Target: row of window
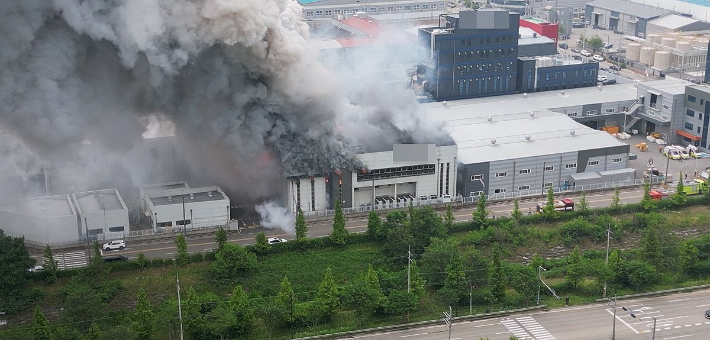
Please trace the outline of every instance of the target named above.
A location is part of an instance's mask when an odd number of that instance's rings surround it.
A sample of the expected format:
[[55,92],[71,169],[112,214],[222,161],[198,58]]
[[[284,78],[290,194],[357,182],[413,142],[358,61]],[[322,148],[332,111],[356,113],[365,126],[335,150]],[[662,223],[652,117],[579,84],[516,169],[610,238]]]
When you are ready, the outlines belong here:
[[[481,174],[477,175],[471,175],[471,181],[476,181],[483,180],[484,176],[485,175]],[[598,160],[591,160],[587,162],[587,166],[598,166],[601,162]],[[518,170],[519,175],[530,174],[532,170],[528,168],[526,169],[522,169]],[[498,172],[494,175],[496,178],[501,177],[507,177],[509,172]],[[565,165],[565,169],[573,169],[577,168],[577,163],[570,163]],[[623,160],[623,158],[620,157],[616,158],[612,158],[610,163],[621,163]],[[554,171],[554,166],[546,166],[544,171]]]
[[[458,86],[459,86],[458,93],[459,96],[472,94],[471,83],[475,83],[473,86],[476,94],[498,93],[510,91],[510,82],[513,76],[498,77],[488,77],[469,79],[457,80]],[[492,88],[488,86],[492,84]]]
[[424,164],[426,165],[421,165],[397,167],[380,169],[376,169],[363,173],[357,173],[357,182],[379,179],[402,177],[414,176],[430,174],[435,174],[435,164]]
[[[687,99],[690,102],[696,103],[697,99],[695,96],[689,95],[688,94]],[[699,105],[700,104],[702,106],[704,105],[704,101],[701,97]]]
[[[560,77],[563,79],[567,79],[567,71],[557,71],[555,72],[539,72],[537,75],[537,80],[538,82],[543,78],[548,81],[552,78],[557,81]],[[583,69],[582,72],[584,77],[595,77],[596,69]],[[574,70],[574,76],[579,78],[579,70]]]
[[[686,115],[691,117],[695,117],[695,111],[687,108]],[[698,113],[698,119],[701,120],[703,119],[703,114],[699,112]]]
[[488,59],[492,58],[509,57],[513,56],[514,52],[514,48],[504,48],[500,49],[479,50],[471,51],[460,51],[456,54],[454,59],[454,63],[459,62],[463,62],[467,61]]
[[381,7],[360,8],[327,10],[306,11],[305,13],[306,17],[321,16],[329,16],[343,14],[354,14],[360,12],[378,13],[411,11],[428,10],[436,10],[437,8],[441,10],[445,9],[445,3],[437,3],[439,4],[404,5]]
[[[586,115],[595,115],[599,112],[596,110],[587,110],[586,113]],[[607,108],[606,110],[605,108],[605,113],[612,113],[616,112],[616,108]],[[571,117],[575,117],[578,116],[578,112],[573,112],[566,114]]]
[[[514,36],[497,36],[493,37],[479,37],[479,46],[495,44],[507,43],[509,44],[513,42]],[[467,46],[471,46],[475,39],[462,39],[460,42],[460,46],[463,47]]]
[[502,63],[491,63],[487,64],[485,63],[481,64],[469,65],[458,66],[459,74],[461,75],[473,73],[483,73],[503,71],[510,71],[513,66],[514,66],[513,62],[506,62]]

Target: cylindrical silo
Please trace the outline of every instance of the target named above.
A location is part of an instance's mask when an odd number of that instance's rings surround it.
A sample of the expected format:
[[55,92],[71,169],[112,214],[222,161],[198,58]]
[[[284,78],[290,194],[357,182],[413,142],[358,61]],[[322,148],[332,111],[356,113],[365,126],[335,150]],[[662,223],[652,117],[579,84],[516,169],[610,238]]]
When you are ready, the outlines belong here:
[[686,51],[691,49],[691,42],[681,41],[676,43],[676,48],[679,50]]
[[655,34],[648,34],[647,36],[647,40],[654,43],[661,43],[661,39],[662,39],[661,35]]
[[692,45],[701,48],[707,48],[708,46],[708,39],[706,38],[696,38],[692,43]]
[[676,46],[677,40],[673,38],[662,38],[661,41],[661,45],[673,48],[677,47]]
[[666,70],[670,68],[670,63],[671,53],[667,51],[656,51],[655,54],[654,58],[653,65],[654,68],[662,70]]
[[639,60],[642,63],[648,65],[652,65],[653,63],[654,55],[655,51],[653,47],[649,47],[647,46],[641,48]]
[[639,61],[640,52],[641,46],[641,44],[635,43],[629,43],[627,46],[626,54],[626,58],[633,61]]

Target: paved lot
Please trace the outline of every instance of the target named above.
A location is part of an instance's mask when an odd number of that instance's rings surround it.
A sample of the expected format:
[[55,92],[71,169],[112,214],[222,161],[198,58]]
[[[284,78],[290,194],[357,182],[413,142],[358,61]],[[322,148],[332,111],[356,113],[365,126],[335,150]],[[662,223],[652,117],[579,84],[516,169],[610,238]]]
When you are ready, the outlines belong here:
[[[659,145],[646,140],[646,136],[642,135],[634,135],[631,139],[619,141],[631,145],[631,153],[638,155],[638,159],[629,161],[629,166],[637,170],[637,178],[643,178],[643,173],[647,168],[649,160],[651,158],[656,168],[661,171],[666,171],[666,166],[668,166],[668,172],[672,175],[672,179],[676,180],[680,172],[688,173],[688,179],[692,178],[696,170],[700,172],[710,166],[710,158],[698,159],[690,159],[681,161],[677,160],[670,160],[661,153],[659,153]],[[643,142],[647,143],[649,151],[643,152],[633,146]]]

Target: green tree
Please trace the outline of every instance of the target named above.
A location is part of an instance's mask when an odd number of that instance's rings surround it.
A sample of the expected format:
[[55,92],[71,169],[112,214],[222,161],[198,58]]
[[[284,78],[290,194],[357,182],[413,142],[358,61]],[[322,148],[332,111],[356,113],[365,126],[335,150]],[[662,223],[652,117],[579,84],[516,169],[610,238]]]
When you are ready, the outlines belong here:
[[655,202],[652,198],[650,194],[651,190],[650,183],[648,182],[644,182],[643,186],[644,192],[643,197],[641,201],[641,205],[645,211],[649,212],[654,210],[656,206]]
[[333,244],[342,246],[346,244],[348,232],[345,227],[345,220],[342,209],[342,205],[339,200],[336,204],[334,220],[333,225],[333,229],[330,235],[330,239]]
[[624,265],[619,253],[618,250],[613,250],[609,256],[608,264],[605,271],[605,274],[608,279],[609,283],[614,286],[614,292],[616,292],[616,289],[623,271]]
[[487,219],[488,213],[486,209],[486,197],[484,193],[481,193],[478,198],[477,206],[476,210],[472,214],[473,222],[475,226],[479,229],[484,229],[487,227],[488,223]]
[[216,254],[215,259],[210,268],[213,275],[219,279],[234,279],[241,275],[248,274],[257,268],[257,259],[255,254],[248,252],[245,248],[237,244],[229,243],[224,246],[223,250]]
[[[710,187],[706,187],[703,191],[703,197],[706,204],[710,204]],[[710,186],[710,183],[706,182],[706,184],[708,184]]]
[[410,245],[414,243],[407,214],[405,211],[391,211],[386,216],[385,222],[383,224],[383,228],[386,232],[385,242],[383,245],[383,250],[386,255],[399,258],[406,255],[409,250]]
[[490,286],[491,293],[498,302],[502,302],[505,295],[505,284],[506,280],[502,266],[501,255],[502,250],[500,245],[496,242],[492,248],[492,259],[491,264],[489,268],[488,283],[489,288]]
[[293,323],[294,317],[295,303],[296,305],[295,295],[290,282],[285,276],[281,283],[279,292],[277,296],[277,300],[285,322],[289,324]]
[[217,251],[221,251],[228,240],[227,234],[223,227],[221,225],[215,235],[215,241],[217,245]]
[[353,307],[359,323],[361,318],[369,313],[374,313],[383,303],[385,299],[379,280],[379,277],[377,273],[371,265],[369,265],[368,270],[365,276],[355,284],[347,287],[347,291],[344,297],[345,301]]
[[382,239],[382,221],[378,214],[374,210],[369,213],[368,219],[367,230],[366,232],[369,237],[376,239]]
[[515,199],[514,202],[514,208],[511,215],[516,221],[519,221],[522,217],[523,215],[519,207],[519,203],[518,199]]
[[583,259],[580,252],[578,245],[570,254],[567,259],[565,282],[572,288],[576,289],[579,283],[583,281],[584,273],[583,271],[584,267]]
[[136,262],[140,270],[144,270],[148,265],[148,261],[145,256],[145,254],[141,252],[141,253],[138,254]]
[[182,301],[182,313],[184,329],[185,333],[194,338],[203,333],[205,326],[205,321],[204,316],[202,313],[202,307],[201,302],[193,286],[190,286],[187,291],[184,301]]
[[[455,238],[433,238],[429,246],[425,248],[420,261],[422,271],[426,273],[440,273],[442,268],[447,268],[456,258],[460,258],[460,254],[459,245]],[[441,275],[430,275],[428,282],[436,288],[442,287],[445,283],[445,276]]]
[[692,269],[696,266],[699,260],[699,249],[694,245],[692,241],[687,241],[683,243],[680,253],[680,262],[683,272],[687,273],[691,273]]
[[175,240],[176,248],[177,248],[175,256],[175,261],[176,265],[181,266],[187,265],[190,261],[189,256],[187,250],[187,246],[185,236],[181,233]]
[[577,210],[583,214],[585,214],[587,213],[589,208],[588,203],[588,201],[586,199],[586,191],[582,191],[579,202],[577,205]]
[[450,264],[446,266],[446,275],[444,287],[438,291],[444,303],[448,305],[457,305],[459,301],[468,291],[468,281],[460,258],[458,257],[452,259]]
[[656,268],[649,264],[641,261],[630,261],[626,267],[629,283],[635,286],[638,292],[641,287],[655,282],[658,278],[658,274]]
[[85,340],[101,340],[102,338],[100,329],[97,323],[92,323],[84,337]]
[[235,338],[241,338],[247,336],[252,333],[255,322],[255,317],[254,310],[250,303],[247,295],[242,286],[237,285],[233,290],[229,300],[229,310],[236,318],[236,323],[231,325],[229,334]]
[[448,229],[446,230],[451,230],[455,222],[455,218],[453,213],[452,210],[451,204],[447,204],[444,216],[444,226]]
[[298,240],[302,240],[306,239],[308,227],[307,227],[304,215],[302,210],[299,207],[298,212],[296,218],[296,226],[295,224],[296,238]]
[[326,315],[330,316],[337,311],[340,306],[340,293],[337,285],[333,277],[330,267],[328,267],[325,274],[323,279],[320,283],[316,298],[316,301],[325,307]]
[[529,266],[519,265],[514,271],[515,275],[515,279],[510,281],[511,284],[516,291],[529,303],[533,302],[538,286],[538,282],[536,267]]
[[618,210],[620,207],[620,199],[619,195],[620,193],[620,189],[617,185],[617,187],[615,187],[614,192],[612,198],[611,208],[615,210]]
[[32,332],[35,340],[48,340],[52,339],[52,335],[51,330],[49,323],[42,310],[39,306],[36,306],[34,312],[34,323],[32,327]]
[[106,269],[105,263],[101,255],[101,247],[96,239],[93,244],[93,255],[90,259],[89,268],[90,273],[95,275],[99,275],[104,273]]
[[45,281],[50,284],[56,281],[57,277],[58,264],[57,263],[53,256],[53,253],[50,246],[46,245],[44,252],[44,257],[43,255],[44,261],[43,266],[46,272]]
[[413,209],[409,230],[413,240],[412,251],[416,254],[421,254],[425,247],[429,245],[431,238],[436,237],[446,237],[448,233],[441,217],[429,206],[425,206],[417,209]]
[[683,176],[682,170],[679,175],[679,179],[677,183],[676,191],[672,196],[671,194],[671,199],[672,203],[676,206],[682,206],[686,204],[687,202],[687,198],[686,193],[684,189],[683,179],[682,174]]
[[265,232],[258,232],[255,237],[255,242],[253,246],[257,253],[263,253],[267,251],[270,247],[270,245],[267,240],[267,238],[265,234]]
[[644,259],[655,266],[659,267],[662,263],[661,239],[660,234],[659,228],[653,225],[647,228],[641,241],[641,252]]
[[586,40],[586,42],[587,46],[593,49],[594,51],[601,50],[604,44],[603,40],[597,35],[595,35],[590,38]]
[[553,218],[556,216],[557,212],[555,209],[554,202],[554,192],[551,186],[548,186],[547,191],[547,197],[545,206],[543,208],[543,215],[547,217],[549,220],[549,218]]
[[155,313],[153,313],[151,305],[145,290],[142,287],[138,292],[136,300],[136,307],[132,319],[132,327],[136,339],[140,340],[147,339],[152,339],[154,332]]
[[[64,297],[63,309],[60,313],[60,320],[64,323],[71,323],[73,327],[84,332],[91,326],[90,320],[103,318],[106,314],[106,296],[100,293],[96,290],[87,282],[88,278],[84,276],[73,276],[62,290]],[[91,278],[93,284],[95,279]]]
[[425,297],[426,293],[425,288],[426,281],[421,274],[416,260],[412,260],[410,266],[410,289],[409,294],[413,295],[414,299],[418,301]]

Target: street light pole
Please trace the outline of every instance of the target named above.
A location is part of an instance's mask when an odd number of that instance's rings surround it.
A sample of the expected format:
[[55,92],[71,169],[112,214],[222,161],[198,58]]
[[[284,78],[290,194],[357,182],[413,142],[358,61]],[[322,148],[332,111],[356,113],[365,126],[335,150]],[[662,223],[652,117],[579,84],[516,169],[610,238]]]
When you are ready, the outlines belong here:
[[541,304],[540,303],[540,293],[541,285],[540,283],[542,282],[541,277],[541,271],[546,271],[546,269],[541,266],[539,266],[538,269],[538,284],[537,301],[537,305]]
[[656,322],[657,320],[655,316],[653,318],[654,323],[653,324],[652,336],[652,340],[655,340],[656,324]]
[[[610,236],[612,232],[611,233],[610,227],[610,223],[609,226],[607,230],[607,239],[606,256],[605,267],[608,267],[609,250],[610,240]],[[603,297],[606,298],[607,288],[607,282],[605,277],[605,279],[603,291]]]

